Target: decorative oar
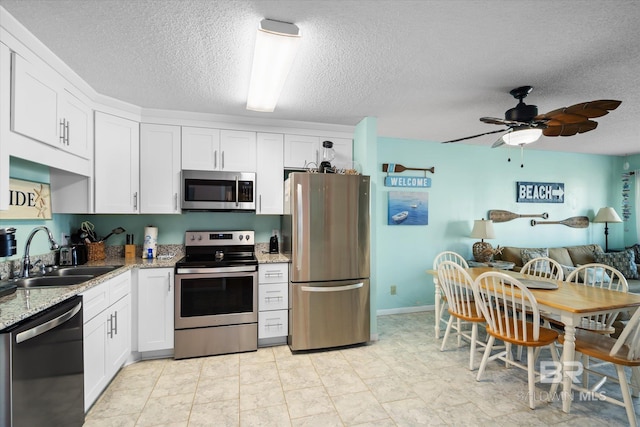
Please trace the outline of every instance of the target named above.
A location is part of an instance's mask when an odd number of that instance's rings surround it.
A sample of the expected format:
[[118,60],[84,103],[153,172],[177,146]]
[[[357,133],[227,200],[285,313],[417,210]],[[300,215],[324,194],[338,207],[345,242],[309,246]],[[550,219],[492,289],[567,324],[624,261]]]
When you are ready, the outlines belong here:
[[383,166],[383,171],[386,172],[402,172],[407,170],[422,171],[428,171],[432,173],[435,173],[435,167],[427,168],[416,168],[406,167],[400,164],[387,164],[385,163],[381,166]]
[[531,220],[531,225],[533,226],[537,225],[550,224],[559,224],[575,228],[587,228],[589,225],[589,218],[586,216],[579,216],[577,217],[571,217],[561,221],[541,221]]
[[489,219],[495,223],[511,221],[511,220],[521,218],[533,218],[537,217],[545,219],[549,217],[548,213],[536,214],[517,214],[509,211],[503,210],[489,210]]

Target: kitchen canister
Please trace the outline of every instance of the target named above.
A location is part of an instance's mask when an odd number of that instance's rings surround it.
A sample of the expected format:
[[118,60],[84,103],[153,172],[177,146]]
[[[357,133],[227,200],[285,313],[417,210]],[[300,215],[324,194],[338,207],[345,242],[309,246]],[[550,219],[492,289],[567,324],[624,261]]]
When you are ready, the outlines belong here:
[[157,258],[157,247],[158,227],[149,226],[144,228],[144,240],[142,254],[142,258]]

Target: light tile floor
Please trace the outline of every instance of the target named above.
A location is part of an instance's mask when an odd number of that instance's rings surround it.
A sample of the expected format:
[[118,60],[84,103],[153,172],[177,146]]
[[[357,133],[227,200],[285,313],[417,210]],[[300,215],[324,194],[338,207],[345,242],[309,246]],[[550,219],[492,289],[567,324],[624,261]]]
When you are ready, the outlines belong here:
[[[580,401],[576,394],[570,415],[562,413],[560,401],[545,403],[547,387],[539,386],[540,398],[534,411],[528,408],[526,372],[515,368],[507,369],[497,362],[490,363],[482,382],[475,382],[476,371],[468,371],[469,347],[456,348],[456,340],[450,338],[446,352],[439,352],[440,341],[434,338],[434,312],[378,316],[379,341],[369,345],[330,351],[292,354],[287,346],[262,348],[255,352],[174,361],[169,359],[140,362],[123,368],[87,414],[85,427],[170,426],[382,426],[453,425],[458,426],[535,426],[542,425],[579,426],[606,425],[610,427],[628,425],[626,414],[622,407],[599,401]],[[613,383],[604,386],[608,393],[619,395],[619,387]]]

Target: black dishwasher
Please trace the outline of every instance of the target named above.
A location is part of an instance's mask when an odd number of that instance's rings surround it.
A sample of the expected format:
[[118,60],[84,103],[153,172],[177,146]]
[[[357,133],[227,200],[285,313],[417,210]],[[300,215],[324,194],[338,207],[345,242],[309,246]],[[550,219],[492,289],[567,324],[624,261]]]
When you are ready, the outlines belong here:
[[17,427],[28,426],[82,426],[84,421],[84,385],[82,297],[74,297],[33,316],[1,332],[0,341],[0,425]]

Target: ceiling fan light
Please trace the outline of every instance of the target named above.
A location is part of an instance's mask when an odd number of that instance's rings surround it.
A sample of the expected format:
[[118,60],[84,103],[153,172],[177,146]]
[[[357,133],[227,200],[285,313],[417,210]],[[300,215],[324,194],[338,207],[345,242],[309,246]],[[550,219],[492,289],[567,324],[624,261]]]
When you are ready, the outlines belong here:
[[524,129],[520,130],[515,130],[506,134],[502,136],[504,143],[508,145],[516,146],[528,144],[534,142],[538,140],[542,134],[542,129]]

